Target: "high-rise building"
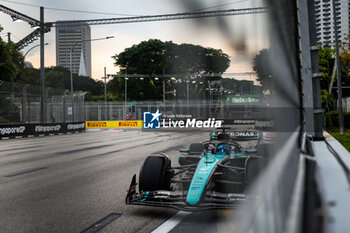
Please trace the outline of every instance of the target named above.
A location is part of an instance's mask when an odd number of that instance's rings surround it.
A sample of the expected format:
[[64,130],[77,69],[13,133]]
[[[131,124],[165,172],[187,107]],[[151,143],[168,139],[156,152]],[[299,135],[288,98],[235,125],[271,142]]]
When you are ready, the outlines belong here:
[[[72,73],[87,76],[91,76],[91,31],[89,25],[81,25],[77,26],[67,25],[60,23],[56,28],[56,66],[61,66],[70,69],[72,68]],[[72,61],[70,61],[70,53],[74,47],[72,54]]]
[[[334,48],[335,46],[335,42],[333,12],[333,0],[315,0],[315,9],[316,21],[317,39],[318,43],[325,47],[329,47]],[[350,7],[350,0],[335,0],[335,14],[337,22],[337,27],[338,37],[341,42],[344,38],[344,34],[349,34],[350,28],[350,13],[349,15]]]

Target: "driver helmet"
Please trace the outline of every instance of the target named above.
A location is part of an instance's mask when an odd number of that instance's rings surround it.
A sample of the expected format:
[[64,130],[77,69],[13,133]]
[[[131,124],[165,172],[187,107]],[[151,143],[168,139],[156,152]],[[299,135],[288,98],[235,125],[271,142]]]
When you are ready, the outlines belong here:
[[222,155],[229,155],[230,153],[230,149],[231,149],[230,145],[226,144],[222,144],[218,146],[217,149],[217,154]]

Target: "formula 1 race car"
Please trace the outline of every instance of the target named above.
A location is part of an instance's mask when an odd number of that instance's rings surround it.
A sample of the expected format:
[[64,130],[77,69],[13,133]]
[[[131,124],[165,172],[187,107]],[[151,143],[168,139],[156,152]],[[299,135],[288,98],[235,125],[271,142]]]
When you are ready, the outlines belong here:
[[179,158],[180,167],[172,167],[170,157],[164,153],[148,156],[141,167],[138,184],[139,188],[139,193],[137,193],[136,173],[133,177],[126,198],[126,204],[165,207],[170,207],[182,210],[193,211],[208,209],[222,209],[231,208],[250,203],[254,203],[256,196],[246,194],[247,187],[256,178],[261,170],[265,165],[266,161],[263,157],[259,156],[256,150],[247,150],[237,142],[227,138],[223,140],[217,138],[201,143],[197,143],[191,144],[189,149],[181,149],[182,154]]

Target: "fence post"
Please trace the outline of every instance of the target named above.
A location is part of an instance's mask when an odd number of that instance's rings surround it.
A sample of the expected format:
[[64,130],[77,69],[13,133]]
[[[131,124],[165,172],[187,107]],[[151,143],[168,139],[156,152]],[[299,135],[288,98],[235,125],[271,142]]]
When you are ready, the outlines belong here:
[[87,93],[88,92],[83,92],[82,97],[82,102],[83,108],[82,109],[84,118],[81,120],[85,121],[86,117],[85,119],[85,96]]
[[109,113],[109,120],[112,120],[113,116],[113,102],[109,102],[108,105],[109,103],[109,110],[110,108]]
[[63,99],[63,121],[65,124],[66,120],[66,96],[69,91],[70,90],[65,90],[65,91],[62,97]]
[[23,88],[22,106],[22,123],[26,123],[27,115],[26,107],[27,103],[27,88],[29,85],[30,84],[26,84]]
[[85,118],[84,116],[84,121],[88,121],[89,119],[89,108],[90,106],[88,102],[86,106],[85,103],[85,94],[84,96],[84,112]]
[[54,118],[53,111],[53,102],[54,96],[52,96],[51,99],[50,114],[50,118],[51,122],[56,122],[56,119]]
[[82,93],[81,92],[77,94],[78,104],[78,121],[81,121],[81,98],[80,98]]
[[102,120],[101,119],[101,112],[100,101],[98,101],[98,121]]
[[48,105],[47,107],[48,103],[48,93],[51,88],[52,87],[48,87],[45,92],[44,99],[44,105],[43,118],[43,122],[47,123],[47,111]]

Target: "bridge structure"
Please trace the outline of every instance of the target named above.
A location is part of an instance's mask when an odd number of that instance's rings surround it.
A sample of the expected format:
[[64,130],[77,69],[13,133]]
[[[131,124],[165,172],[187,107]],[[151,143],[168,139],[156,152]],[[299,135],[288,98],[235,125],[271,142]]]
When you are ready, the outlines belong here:
[[16,45],[18,49],[22,49],[40,37],[41,33],[40,29],[38,27],[42,24],[44,24],[44,29],[43,34],[51,31],[51,27],[56,27],[60,25],[69,25],[73,26],[80,25],[97,25],[114,24],[137,23],[146,22],[161,21],[178,20],[198,18],[218,17],[240,15],[254,14],[267,13],[267,7],[262,7],[239,9],[222,10],[212,11],[192,12],[188,12],[172,14],[147,15],[145,16],[124,17],[118,18],[103,18],[99,19],[79,20],[66,21],[46,22],[40,21],[16,11],[5,6],[0,4],[0,11],[11,16],[15,20],[22,20],[28,23],[32,27],[37,28],[24,38],[19,41]]

